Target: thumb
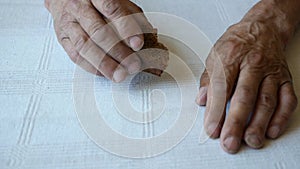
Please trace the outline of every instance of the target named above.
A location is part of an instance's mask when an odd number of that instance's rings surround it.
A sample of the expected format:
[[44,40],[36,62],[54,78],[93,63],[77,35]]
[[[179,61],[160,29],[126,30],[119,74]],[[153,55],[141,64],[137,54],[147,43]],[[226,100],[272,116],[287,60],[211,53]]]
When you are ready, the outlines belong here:
[[200,79],[200,87],[198,95],[196,99],[196,103],[201,106],[205,106],[207,101],[207,94],[209,83],[210,80],[209,75],[206,69],[205,70],[202,74],[201,78]]

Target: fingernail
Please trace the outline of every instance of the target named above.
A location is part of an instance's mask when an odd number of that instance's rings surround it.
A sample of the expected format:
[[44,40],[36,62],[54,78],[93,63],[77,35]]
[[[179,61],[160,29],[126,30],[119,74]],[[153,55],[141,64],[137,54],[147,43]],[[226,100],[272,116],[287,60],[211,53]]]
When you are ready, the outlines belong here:
[[139,72],[141,68],[141,64],[140,61],[135,61],[129,65],[128,70],[129,74],[135,74]]
[[240,139],[239,139],[236,137],[230,136],[232,137],[228,137],[224,140],[223,145],[223,146],[227,152],[232,154],[237,152],[239,150],[241,142]]
[[209,136],[209,137],[213,138],[217,138],[219,136],[218,129],[218,124],[214,123],[210,124],[209,124],[206,131]]
[[134,36],[130,38],[129,41],[130,46],[134,51],[138,51],[143,47],[144,43],[144,41],[140,38],[138,36]]
[[255,135],[248,135],[245,140],[248,145],[253,148],[261,148],[263,146],[262,143],[261,139]]
[[273,126],[269,129],[268,134],[269,137],[274,139],[278,137],[280,132],[280,128],[277,126]]
[[114,72],[113,77],[113,81],[117,83],[124,81],[127,75],[127,73],[123,68],[119,68]]
[[207,87],[201,87],[199,91],[199,93],[197,97],[196,102],[201,106],[202,106],[206,105],[206,101],[207,97],[206,99],[207,95],[206,96],[207,92]]

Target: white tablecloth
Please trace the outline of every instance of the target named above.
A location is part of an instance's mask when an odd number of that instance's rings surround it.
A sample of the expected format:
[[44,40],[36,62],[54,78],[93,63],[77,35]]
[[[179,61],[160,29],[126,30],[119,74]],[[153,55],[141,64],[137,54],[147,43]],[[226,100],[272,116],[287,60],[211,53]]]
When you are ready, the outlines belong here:
[[[72,84],[73,79],[74,65],[57,42],[53,29],[51,17],[44,7],[42,0],[1,0],[0,11],[0,146],[0,169],[13,168],[63,168],[102,168],[107,169],[174,168],[178,169],[193,168],[269,168],[282,169],[299,168],[300,162],[300,112],[298,108],[293,118],[287,132],[279,139],[275,141],[267,141],[265,147],[260,150],[255,150],[242,146],[241,151],[236,155],[229,155],[223,152],[219,145],[219,140],[209,140],[204,144],[199,144],[199,137],[201,125],[201,114],[205,109],[200,107],[199,118],[192,130],[183,141],[170,151],[156,157],[144,159],[135,159],[119,157],[101,149],[87,136],[81,127],[76,115],[73,103]],[[99,107],[105,110],[103,116],[112,126],[116,130],[131,137],[152,137],[164,131],[175,119],[178,106],[178,90],[172,79],[166,75],[162,79],[149,75],[143,74],[136,77],[131,87],[135,91],[130,96],[133,104],[139,110],[148,110],[150,102],[148,96],[151,90],[157,88],[164,90],[169,101],[166,108],[169,114],[161,116],[160,122],[156,126],[149,124],[136,126],[125,121],[114,113],[114,106],[111,101],[109,90],[111,86],[110,82],[102,78],[96,78],[95,96]],[[257,0],[228,0],[224,1],[218,0],[207,1],[203,0],[161,0],[156,2],[143,0],[136,0],[146,12],[163,12],[173,14],[184,18],[198,26],[213,42],[225,31],[228,26],[238,21]],[[300,91],[300,69],[298,65],[300,61],[300,33],[297,33],[290,45],[287,54],[295,85],[298,96]],[[196,76],[200,76],[201,68],[195,67]]]

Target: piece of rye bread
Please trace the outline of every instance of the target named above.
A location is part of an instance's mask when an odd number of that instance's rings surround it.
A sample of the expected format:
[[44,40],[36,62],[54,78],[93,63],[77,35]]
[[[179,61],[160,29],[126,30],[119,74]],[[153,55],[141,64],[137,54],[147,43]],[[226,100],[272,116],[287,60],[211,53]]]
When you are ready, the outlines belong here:
[[153,33],[145,33],[144,36],[144,44],[143,49],[136,53],[140,56],[140,57],[142,61],[142,67],[144,70],[144,72],[146,72],[159,76],[163,73],[166,68],[168,64],[169,58],[169,53],[167,47],[165,47],[162,43],[158,42],[158,38],[157,31],[156,29],[153,29]]

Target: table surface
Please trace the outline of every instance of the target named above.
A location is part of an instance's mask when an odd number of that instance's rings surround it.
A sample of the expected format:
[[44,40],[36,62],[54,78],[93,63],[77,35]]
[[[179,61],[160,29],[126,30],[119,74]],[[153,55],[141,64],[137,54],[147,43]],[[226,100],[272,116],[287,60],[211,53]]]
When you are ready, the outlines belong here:
[[[169,151],[156,157],[143,159],[136,159],[126,158],[114,155],[102,149],[93,142],[82,129],[76,114],[73,102],[72,84],[75,65],[71,62],[57,41],[53,29],[53,21],[50,14],[44,8],[41,0],[1,0],[0,11],[0,99],[1,106],[0,113],[0,168],[88,168],[120,169],[151,168],[176,168],[180,169],[191,168],[268,168],[283,169],[298,168],[300,164],[300,109],[298,108],[286,133],[276,141],[267,140],[265,147],[259,151],[243,146],[237,155],[228,155],[220,148],[219,140],[209,140],[203,144],[199,144],[199,136],[201,124],[201,119],[204,108],[199,108],[199,117],[191,131],[180,144]],[[95,96],[98,106],[105,110],[103,114],[105,120],[110,123],[114,129],[127,136],[145,138],[153,137],[167,129],[176,118],[177,106],[179,92],[173,79],[166,75],[162,79],[146,74],[141,74],[134,79],[131,91],[132,104],[139,110],[145,110],[149,109],[151,101],[148,96],[152,90],[158,88],[166,92],[167,100],[166,115],[162,115],[160,120],[155,124],[133,125],[116,115],[116,111],[110,97],[112,83],[102,78],[96,78]],[[191,22],[201,29],[213,43],[224,32],[229,25],[236,23],[257,0],[229,0],[225,1],[217,0],[208,1],[200,0],[190,0],[186,1],[174,0],[161,0],[156,2],[143,0],[135,0],[146,12],[163,12],[179,16]],[[300,32],[298,31],[288,47],[287,55],[290,68],[294,78],[295,87],[298,97],[300,90],[300,66]],[[201,69],[194,63],[187,63],[192,66],[196,77],[200,76]]]

